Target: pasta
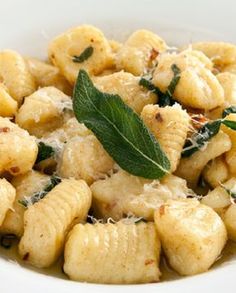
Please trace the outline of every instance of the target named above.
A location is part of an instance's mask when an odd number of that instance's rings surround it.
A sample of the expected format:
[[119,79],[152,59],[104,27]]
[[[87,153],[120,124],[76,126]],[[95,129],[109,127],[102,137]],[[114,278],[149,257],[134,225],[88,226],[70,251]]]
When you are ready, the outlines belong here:
[[183,110],[177,105],[173,107],[166,107],[162,108],[155,105],[148,105],[144,107],[141,116],[145,123],[150,129],[153,133],[159,142],[162,148],[165,152],[170,161],[171,165],[171,172],[174,172],[176,169],[180,159],[182,150],[186,140],[188,131],[190,126],[190,118],[186,111]]
[[201,60],[187,50],[177,54],[162,54],[158,59],[158,65],[155,70],[153,77],[153,83],[163,91],[165,91],[171,80],[173,75],[171,68],[172,64],[176,64],[181,71],[180,76],[180,80],[175,89],[174,95],[176,100],[185,106],[199,109],[210,110],[224,103],[223,89],[216,77],[213,74]]
[[127,173],[120,169],[119,171],[111,176],[111,177],[104,180],[99,180],[92,184],[91,188],[93,196],[93,207],[95,215],[99,218],[112,218],[116,220],[122,219],[125,215],[132,214],[138,217],[142,217],[148,220],[153,220],[153,214],[156,208],[158,208],[165,200],[172,198],[185,198],[190,192],[186,185],[186,182],[180,178],[172,175],[167,176],[160,181],[162,182],[156,181],[158,180],[153,181],[134,176]]
[[209,161],[213,159],[230,150],[231,146],[231,141],[228,135],[222,132],[220,132],[210,140],[206,147],[204,151],[200,150],[198,151],[188,158],[182,158],[178,167],[176,174],[180,177],[185,179],[189,184],[192,188],[196,187],[201,173]]
[[0,83],[0,116],[5,117],[11,117],[15,116],[18,107],[17,103],[9,94],[7,88],[4,86],[5,85]]
[[197,42],[199,43],[195,43],[191,44],[191,45],[193,49],[201,51],[212,60],[213,60],[214,64],[221,67],[222,66],[230,65],[234,63],[236,63],[236,46],[232,44],[228,43],[220,42]]
[[226,210],[231,204],[230,196],[227,190],[231,190],[233,191],[236,187],[236,180],[235,178],[231,178],[231,179],[223,183],[219,186],[218,186],[211,191],[205,196],[203,198],[200,202],[212,208],[218,213],[221,215],[225,212],[225,208]]
[[233,203],[227,210],[224,215],[223,218],[228,234],[229,239],[236,241],[236,207]]
[[[219,216],[210,208],[201,204],[195,199],[188,199],[184,201],[175,201],[171,200],[166,202],[155,214],[155,222],[161,241],[163,248],[170,264],[176,271],[182,275],[191,275],[203,272],[207,270],[217,258],[221,252],[227,239],[225,226]],[[206,221],[208,224],[204,225]]]
[[28,132],[22,129],[18,126],[10,121],[9,119],[0,117],[0,173],[8,172],[14,176],[26,173],[28,171],[32,168],[35,162],[37,155],[38,149],[35,138],[29,135]]
[[[236,159],[236,137],[234,132],[230,129],[229,129],[223,125],[222,128],[223,131],[230,137],[232,145],[230,149],[225,155],[225,159],[230,171],[233,175],[236,175],[236,165],[235,167]],[[236,121],[236,114],[231,114],[226,117],[229,120]]]
[[46,87],[38,90],[28,97],[25,100],[24,104],[20,108],[18,113],[16,117],[16,121],[19,126],[29,131],[29,133],[34,135],[40,137],[44,134],[57,128],[61,126],[63,121],[62,117],[63,109],[67,108],[71,109],[72,107],[70,98],[63,93],[57,89],[53,87]]
[[101,31],[96,28],[92,26],[84,25],[70,30],[54,39],[50,45],[49,50],[49,57],[53,64],[58,67],[63,74],[72,85],[76,80],[78,71],[81,67],[80,63],[73,62],[73,57],[81,54],[84,50],[90,46],[93,46],[94,50],[92,57],[85,61],[86,65],[82,64],[83,68],[85,68],[92,75],[97,75],[106,69],[113,66],[113,56],[111,48],[108,42]]
[[32,75],[31,75],[26,63],[20,54],[14,51],[10,50],[0,51],[0,80],[5,84],[9,91],[10,96],[18,102],[18,104],[22,104],[23,98],[33,93],[36,89],[35,82]]
[[[0,245],[6,248],[16,245],[21,264],[28,264],[41,269],[61,265],[66,276],[73,281],[109,284],[137,284],[161,281],[174,270],[178,275],[190,276],[207,271],[236,239],[236,48],[234,44],[219,42],[201,42],[188,45],[182,48],[170,47],[157,33],[142,29],[135,31],[122,43],[114,39],[107,39],[101,30],[91,25],[81,25],[70,29],[50,41],[48,51],[48,60],[22,56],[17,52],[10,50],[0,51]],[[4,246],[4,240],[14,237],[14,241]]]
[[101,77],[97,77],[95,80],[95,84],[101,91],[113,94],[117,94],[121,96],[125,103],[128,105],[138,113],[140,113],[145,105],[154,103],[158,100],[155,94],[151,92],[141,88],[139,85],[139,78],[136,77],[129,73],[120,71],[122,72],[119,72],[108,75]]
[[63,75],[61,75],[59,69],[56,67],[52,65],[45,62],[43,62],[35,58],[27,58],[26,61],[29,67],[29,70],[32,75],[33,76],[38,87],[46,87],[51,86],[55,87],[66,94],[71,95],[72,93],[72,89],[70,85]]
[[152,68],[155,64],[156,58],[159,53],[164,51],[168,48],[164,41],[157,35],[149,31],[145,30],[138,30],[132,34],[118,52],[116,58],[116,64],[118,69],[123,69],[128,72],[132,73],[134,75],[141,75],[146,72],[146,68]]
[[59,172],[60,176],[67,178],[73,177],[77,179],[83,179],[89,184],[98,179],[102,177],[112,169],[114,164],[113,160],[110,157],[105,151],[99,142],[94,135],[90,135],[83,137],[75,137],[68,141],[65,146],[63,151],[59,168]]
[[225,181],[226,181],[229,176],[229,172],[228,167],[223,157],[221,156],[214,159],[205,166],[202,173],[203,177],[208,184],[212,187],[214,188]]
[[0,179],[0,203],[1,201],[0,208],[0,226],[1,226],[5,218],[8,211],[8,210],[12,209],[12,207],[16,194],[14,187],[5,179]]
[[6,234],[13,234],[20,238],[23,235],[24,227],[24,212],[26,211],[25,207],[18,202],[24,199],[31,196],[36,193],[42,191],[50,181],[50,177],[46,175],[32,170],[23,175],[19,175],[12,180],[11,183],[16,190],[16,196],[14,201],[13,206],[7,213],[3,223],[0,227],[0,232]]
[[155,282],[159,280],[160,272],[158,267],[160,255],[160,243],[153,223],[126,224],[119,222],[115,224],[97,224],[93,225],[89,224],[84,225],[80,224],[76,225],[70,233],[65,249],[65,259],[64,270],[72,280],[83,281],[97,283],[99,282],[111,284],[123,284],[138,283]]
[[65,179],[50,192],[42,200],[28,208],[24,215],[24,233],[20,241],[19,248],[19,252],[22,257],[36,267],[47,267],[54,263],[61,253],[63,248],[65,237],[68,230],[73,224],[73,223],[85,220],[91,203],[91,194],[89,188],[83,180],[77,181],[74,179]]

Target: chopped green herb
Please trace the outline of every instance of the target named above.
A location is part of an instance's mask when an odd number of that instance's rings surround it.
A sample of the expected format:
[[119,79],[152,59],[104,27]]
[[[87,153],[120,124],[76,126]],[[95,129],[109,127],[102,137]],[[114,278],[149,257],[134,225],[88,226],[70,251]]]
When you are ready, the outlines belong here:
[[51,157],[54,156],[55,152],[54,148],[49,145],[48,145],[43,142],[41,140],[38,144],[38,153],[37,158],[35,164],[37,164],[42,161]]
[[190,156],[204,146],[206,142],[207,142],[214,136],[218,133],[220,128],[221,122],[220,120],[215,120],[217,121],[207,123],[201,128],[199,129],[198,133],[194,134],[191,138],[191,139],[186,141],[184,148],[182,152],[182,157],[188,157]]
[[230,196],[235,202],[236,199],[236,193],[231,190],[227,188],[222,184],[221,185]]
[[123,169],[132,174],[146,178],[154,179],[163,177],[170,170],[170,163],[166,155],[162,150],[158,142],[145,125],[139,116],[129,107],[125,104],[119,96],[100,92],[93,84],[86,71],[80,70],[74,90],[73,101],[73,107],[75,115],[78,121],[85,124],[94,133],[105,149],[111,156]]
[[172,64],[171,68],[173,72],[174,75],[167,89],[167,92],[166,93],[171,97],[173,96],[175,89],[180,79],[180,75],[181,71],[180,70],[176,64]]
[[94,50],[92,46],[87,47],[79,56],[74,55],[76,56],[73,56],[73,62],[78,63],[82,63],[90,57],[91,57],[91,54],[92,56]]
[[158,97],[159,98],[159,102],[158,103],[160,107],[171,106],[176,103],[176,102],[173,97],[173,94],[178,83],[180,79],[180,70],[175,63],[171,67],[172,70],[174,75],[168,87],[166,92],[164,93],[157,87],[153,85],[151,81],[146,79],[147,78],[141,78],[139,82],[139,86],[140,85],[155,93]]
[[206,123],[203,127],[199,129],[198,133],[194,134],[191,138],[192,139],[187,139],[184,148],[182,152],[182,157],[188,157],[200,149],[213,137],[219,132],[221,124],[223,124],[228,127],[234,130],[236,130],[236,122],[234,121],[227,120],[221,119],[214,120],[216,121]]
[[220,122],[229,128],[233,129],[231,130],[236,130],[236,121],[228,120],[223,120]]
[[223,119],[224,118],[231,113],[236,113],[236,106],[232,106],[230,107],[229,107],[223,110],[222,115]]
[[0,245],[6,249],[7,249],[11,248],[12,244],[12,241],[17,238],[16,237],[14,234],[6,234],[1,236]]
[[31,196],[31,197],[20,200],[19,201],[20,204],[27,208],[28,206],[32,205],[45,197],[47,194],[49,192],[57,185],[61,182],[61,180],[60,178],[56,176],[52,176],[50,179],[50,182],[43,190],[36,193]]

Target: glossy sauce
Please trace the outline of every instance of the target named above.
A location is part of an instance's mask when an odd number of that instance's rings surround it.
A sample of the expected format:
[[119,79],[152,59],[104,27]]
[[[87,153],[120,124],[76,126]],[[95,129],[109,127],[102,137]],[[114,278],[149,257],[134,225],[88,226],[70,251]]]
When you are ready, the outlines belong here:
[[[0,258],[6,259],[10,261],[20,265],[24,267],[42,274],[48,275],[63,279],[68,279],[66,275],[63,272],[62,268],[63,262],[62,258],[58,260],[56,264],[49,268],[45,269],[38,269],[27,264],[20,258],[17,252],[17,241],[15,240],[11,248],[7,249],[0,246]],[[227,241],[228,242],[224,249],[222,254],[215,263],[211,269],[217,267],[226,265],[229,261],[236,261],[236,242]],[[162,257],[160,267],[161,273],[162,271],[161,281],[169,281],[181,278],[184,278],[176,273],[176,272],[171,269],[164,257]]]

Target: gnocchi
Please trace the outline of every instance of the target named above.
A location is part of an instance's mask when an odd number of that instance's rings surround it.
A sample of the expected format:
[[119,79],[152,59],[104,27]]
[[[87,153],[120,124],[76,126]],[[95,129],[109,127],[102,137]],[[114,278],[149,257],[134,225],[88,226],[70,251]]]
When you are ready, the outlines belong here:
[[226,254],[225,244],[232,245],[227,240],[236,241],[236,58],[236,45],[222,42],[199,42],[180,48],[171,47],[155,32],[143,29],[136,30],[122,42],[107,38],[101,30],[91,25],[79,25],[57,36],[48,45],[48,61],[21,55],[17,52],[9,50],[0,51],[0,245],[4,246],[4,239],[16,238],[12,244],[21,264],[28,264],[39,269],[62,265],[64,274],[73,281],[109,284],[138,284],[163,281],[166,270],[185,276],[194,275],[208,271],[221,254]]

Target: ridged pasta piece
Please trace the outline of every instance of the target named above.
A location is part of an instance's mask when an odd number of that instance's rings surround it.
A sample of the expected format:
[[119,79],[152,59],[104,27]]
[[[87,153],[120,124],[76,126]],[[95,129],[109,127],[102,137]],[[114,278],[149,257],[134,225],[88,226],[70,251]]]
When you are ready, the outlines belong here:
[[91,193],[89,188],[83,180],[65,179],[55,187],[41,200],[28,208],[24,215],[24,233],[19,244],[19,252],[22,258],[37,267],[48,267],[54,263],[62,252],[66,234],[73,224],[86,219],[91,203]]
[[155,282],[159,281],[160,273],[159,267],[160,251],[160,243],[153,223],[124,224],[122,221],[115,224],[86,224],[84,225],[80,224],[76,225],[70,233],[66,244],[64,258],[65,258],[64,271],[72,280],[86,282],[112,284],[123,284],[142,283]]
[[157,180],[149,180],[129,174],[122,170],[119,171],[104,180],[98,180],[91,185],[91,189],[93,196],[93,210],[96,217],[101,218],[119,220],[125,216],[131,214],[137,217],[142,217],[148,220],[153,220],[154,211],[168,199],[185,198],[190,192],[186,185],[186,181],[173,175],[166,175],[160,182]]
[[204,53],[200,51],[194,50],[191,47],[189,48],[185,50],[184,49],[185,54],[189,54],[187,55],[192,56],[196,58],[203,64],[204,64],[204,68],[205,67],[208,69],[212,71],[213,69],[213,63]]
[[7,89],[4,85],[5,84],[0,83],[0,116],[5,117],[12,117],[16,114],[18,106],[16,101],[10,96]]
[[137,76],[141,75],[154,66],[156,62],[156,58],[159,53],[165,51],[167,48],[167,46],[163,39],[162,39],[157,35],[150,31],[146,30],[139,30],[134,32],[120,49],[117,53],[116,60],[116,65],[119,70],[125,69],[124,70],[133,74]]
[[20,175],[25,173],[32,169],[35,162],[37,156],[38,150],[36,139],[28,134],[28,132],[22,129],[14,123],[10,122],[10,119],[0,117],[0,174],[8,172],[14,176]]
[[211,208],[199,203],[199,201],[195,199],[188,199],[180,201],[169,200],[155,212],[155,222],[158,234],[161,241],[162,247],[170,265],[174,269],[181,275],[193,275],[207,271],[216,260],[221,253],[227,239],[227,235],[225,227],[221,219]]
[[[91,75],[97,75],[107,68],[111,67],[114,63],[112,50],[107,40],[103,34],[100,30],[92,26],[87,25],[83,25],[78,27],[71,29],[55,38],[50,44],[48,53],[49,57],[53,64],[59,68],[61,72],[67,79],[71,84],[75,83],[79,70],[83,68]],[[86,60],[80,63],[73,62],[73,56],[80,56],[83,51],[90,46],[93,47],[93,54]]]
[[191,45],[193,49],[201,51],[213,61],[215,65],[220,66],[225,66],[234,63],[236,63],[236,46],[233,44],[222,42],[197,42],[199,43],[195,43],[191,44]]
[[223,217],[224,223],[226,227],[229,239],[236,241],[236,206],[235,204],[231,204],[225,213]]
[[[225,155],[225,160],[229,168],[230,172],[234,175],[236,175],[236,132],[233,130],[223,125],[222,124],[222,129],[230,138],[232,145],[230,149]],[[236,114],[228,114],[225,119],[229,120],[236,121]]]
[[83,179],[89,184],[98,179],[102,177],[110,171],[113,167],[114,163],[113,159],[109,156],[95,136],[93,134],[86,136],[77,136],[73,138],[66,143],[62,153],[61,160],[59,166],[59,172],[60,176],[67,178],[73,177],[77,179]]
[[236,75],[228,72],[223,72],[225,73],[221,73],[216,76],[222,87],[224,91],[224,103],[220,106],[208,113],[207,115],[209,118],[214,120],[222,117],[222,113],[224,109],[233,105],[236,105]]
[[15,188],[5,179],[0,179],[0,226],[1,226],[6,216],[8,211],[13,208],[13,204],[16,194]]
[[36,85],[27,65],[22,56],[16,52],[11,50],[0,51],[0,81],[4,81],[3,82],[9,90],[10,96],[18,102],[20,105],[23,99],[23,98],[33,93],[36,89]]
[[224,158],[221,156],[214,159],[206,165],[204,169],[202,174],[204,179],[210,186],[214,188],[221,184],[222,183],[228,178],[229,174],[228,167],[226,163]]
[[157,102],[157,98],[155,94],[145,89],[139,85],[140,78],[134,76],[130,73],[125,72],[121,71],[121,72],[114,73],[106,76],[98,77],[95,80],[95,84],[97,88],[103,92],[114,94],[118,94],[122,99],[125,103],[138,113],[140,113],[145,105],[149,104],[153,104]]
[[236,180],[235,178],[231,178],[219,186],[208,192],[208,194],[202,198],[201,203],[211,207],[212,208],[220,215],[222,216],[227,208],[231,205],[231,201],[230,196],[226,189],[231,190],[229,191],[235,192],[236,190]]
[[153,83],[157,86],[164,92],[165,92],[173,77],[173,72],[171,67],[174,63],[180,70],[180,79],[175,89],[174,94],[175,99],[185,106],[195,108],[206,110],[210,110],[224,103],[224,93],[222,87],[214,74],[210,70],[207,64],[203,63],[201,59],[195,56],[187,50],[177,54],[171,54],[167,53],[161,54],[158,60],[158,65],[155,70],[153,76]]
[[56,67],[48,63],[42,61],[35,58],[26,58],[26,61],[28,65],[30,71],[35,80],[38,87],[46,87],[51,86],[55,87],[64,93],[68,95],[72,95],[72,88],[71,86],[65,78],[60,73],[59,69]]
[[23,205],[19,203],[19,201],[31,196],[38,192],[42,191],[50,182],[50,176],[31,170],[26,174],[15,177],[10,183],[15,187],[16,191],[16,195],[15,200],[13,204],[13,208],[7,212],[5,219],[0,228],[1,233],[9,234],[13,234],[20,238],[23,234],[24,226],[23,216],[24,218],[24,213],[26,209]]
[[51,131],[63,125],[63,112],[65,108],[72,109],[72,102],[70,98],[62,92],[54,87],[46,87],[38,90],[31,95],[25,99],[24,104],[20,108],[18,113],[16,116],[16,123],[21,127],[29,131],[30,134],[40,137],[46,133]]
[[204,168],[207,164],[210,161],[231,149],[231,141],[228,135],[221,131],[216,135],[209,141],[205,147],[199,150],[189,157],[187,158],[182,158],[178,167],[176,171],[176,175],[187,180],[188,184],[192,188],[196,187],[201,173]]
[[190,118],[187,112],[177,105],[170,107],[160,107],[157,105],[146,105],[141,114],[141,118],[154,135],[160,144],[161,148],[165,153],[170,161],[171,165],[170,172],[174,172],[176,169],[180,159],[182,150],[186,140],[188,131],[190,126]]

